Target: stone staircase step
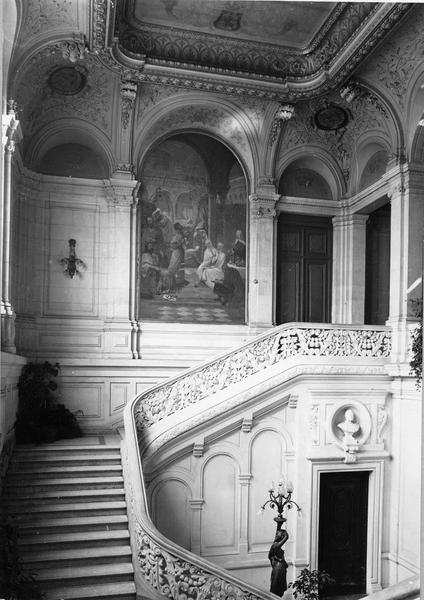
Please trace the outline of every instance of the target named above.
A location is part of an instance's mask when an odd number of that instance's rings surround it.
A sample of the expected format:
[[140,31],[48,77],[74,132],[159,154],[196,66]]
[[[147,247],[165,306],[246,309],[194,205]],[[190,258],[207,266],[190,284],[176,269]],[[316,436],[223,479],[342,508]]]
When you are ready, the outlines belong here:
[[116,453],[104,454],[98,454],[94,456],[91,454],[82,454],[75,456],[74,454],[61,456],[53,456],[47,455],[43,457],[35,456],[31,454],[25,457],[12,457],[9,468],[13,470],[17,470],[24,467],[28,470],[31,466],[35,469],[47,465],[51,466],[64,464],[69,465],[77,464],[81,465],[102,464],[108,465],[111,464],[121,464],[121,459],[119,453],[115,452]]
[[101,502],[108,502],[112,500],[121,500],[125,498],[124,488],[105,488],[81,490],[77,489],[67,490],[39,490],[27,493],[25,490],[20,491],[19,496],[15,501],[15,496],[11,496],[6,495],[2,497],[2,502],[6,504],[12,502],[16,504],[29,505],[41,502],[45,503],[70,502],[87,502],[94,500]]
[[129,533],[127,529],[115,529],[113,530],[84,531],[57,533],[49,533],[45,532],[37,535],[20,535],[18,542],[22,552],[51,550],[83,548],[104,547],[112,545],[123,545],[129,543]]
[[132,600],[136,599],[134,582],[121,582],[121,583],[101,584],[90,586],[84,586],[62,587],[54,588],[46,591],[45,600]]
[[22,479],[27,481],[57,477],[63,478],[79,476],[80,477],[92,477],[105,476],[107,477],[122,474],[122,469],[121,465],[111,465],[105,466],[101,465],[63,466],[57,465],[59,466],[47,467],[43,467],[43,471],[38,471],[34,469],[11,470],[8,474],[8,480],[11,482]]
[[118,529],[128,526],[128,519],[126,515],[105,515],[103,516],[95,516],[55,519],[34,518],[27,521],[23,521],[19,523],[20,535],[26,535],[31,532],[38,534],[42,533],[57,532],[70,532],[84,530],[84,531],[107,530]]
[[4,504],[4,508],[10,515],[14,515],[18,523],[27,519],[33,519],[35,515],[42,515],[45,519],[56,518],[60,518],[76,516],[86,516],[93,514],[93,510],[98,515],[126,514],[126,505],[124,501],[119,501],[115,502],[85,502],[48,504],[44,503],[32,504],[27,506],[12,504],[8,506]]
[[11,482],[7,482],[5,486],[5,494],[12,494],[18,496],[22,493],[36,492],[40,490],[47,490],[53,488],[57,490],[71,490],[77,488],[86,490],[90,489],[107,488],[105,487],[115,488],[123,486],[123,477],[114,476],[112,477],[99,477],[61,478],[46,480],[23,480]]
[[99,547],[37,551],[28,552],[22,553],[22,559],[26,568],[30,571],[38,572],[38,569],[44,567],[50,567],[69,566],[69,564],[78,565],[82,564],[86,565],[118,563],[126,561],[131,563],[131,547],[128,545],[114,545],[109,547],[99,548]]
[[100,578],[102,583],[110,583],[118,581],[129,581],[133,580],[134,574],[132,563],[119,563],[117,564],[94,565],[56,568],[42,568],[38,569],[36,580],[44,590],[59,584],[68,586],[77,585],[89,585]]

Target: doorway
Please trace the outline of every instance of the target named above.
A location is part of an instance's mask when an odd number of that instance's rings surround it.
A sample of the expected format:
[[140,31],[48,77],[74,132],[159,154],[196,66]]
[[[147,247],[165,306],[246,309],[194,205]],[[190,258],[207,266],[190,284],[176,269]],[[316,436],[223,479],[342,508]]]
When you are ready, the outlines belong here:
[[293,321],[326,323],[331,321],[331,278],[332,256],[332,222],[330,218],[301,215],[289,215],[281,213],[278,220],[277,235],[277,288],[276,317],[277,325]]
[[326,596],[358,594],[366,594],[367,539],[368,501],[369,471],[354,471],[352,472],[343,472],[321,473],[320,484],[318,559],[318,569],[327,571],[336,581],[329,586],[325,593]]

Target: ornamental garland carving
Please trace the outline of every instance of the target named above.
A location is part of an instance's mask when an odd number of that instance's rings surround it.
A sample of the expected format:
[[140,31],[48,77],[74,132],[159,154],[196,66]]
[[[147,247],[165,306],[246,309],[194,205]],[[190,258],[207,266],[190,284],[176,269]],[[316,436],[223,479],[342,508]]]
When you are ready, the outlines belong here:
[[203,367],[181,376],[174,382],[158,386],[155,390],[142,396],[135,408],[136,421],[139,428],[149,426],[175,412],[198,402],[204,398],[239,382],[256,373],[290,357],[299,356],[355,357],[368,358],[387,358],[390,354],[391,342],[390,333],[386,331],[315,328],[294,328],[271,334]]
[[136,537],[138,563],[147,582],[164,596],[171,599],[202,600],[260,600],[262,597],[245,590],[232,582],[209,572],[165,550],[153,541],[138,522]]

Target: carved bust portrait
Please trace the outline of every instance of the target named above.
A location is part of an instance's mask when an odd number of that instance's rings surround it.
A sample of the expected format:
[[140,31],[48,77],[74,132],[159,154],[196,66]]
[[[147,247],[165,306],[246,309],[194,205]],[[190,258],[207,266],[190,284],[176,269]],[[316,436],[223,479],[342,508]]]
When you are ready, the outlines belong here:
[[345,420],[337,425],[343,432],[343,444],[357,444],[359,440],[355,440],[353,436],[359,431],[360,425],[355,421],[355,417],[354,413],[352,409],[346,409],[344,416]]

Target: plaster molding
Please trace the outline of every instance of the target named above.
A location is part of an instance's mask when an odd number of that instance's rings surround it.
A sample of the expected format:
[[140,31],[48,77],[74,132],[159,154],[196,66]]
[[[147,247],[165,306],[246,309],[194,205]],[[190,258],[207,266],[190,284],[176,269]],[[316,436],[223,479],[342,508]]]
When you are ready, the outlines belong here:
[[260,220],[267,219],[273,220],[277,215],[276,207],[279,197],[279,196],[274,194],[274,197],[263,196],[258,194],[254,194],[249,197],[250,213],[252,220]]

